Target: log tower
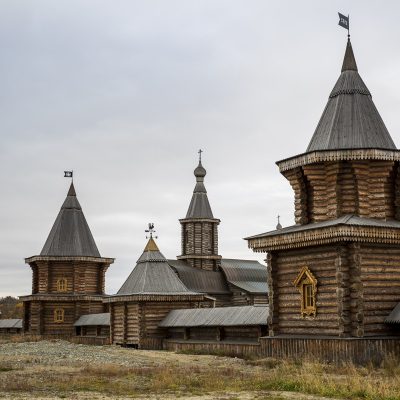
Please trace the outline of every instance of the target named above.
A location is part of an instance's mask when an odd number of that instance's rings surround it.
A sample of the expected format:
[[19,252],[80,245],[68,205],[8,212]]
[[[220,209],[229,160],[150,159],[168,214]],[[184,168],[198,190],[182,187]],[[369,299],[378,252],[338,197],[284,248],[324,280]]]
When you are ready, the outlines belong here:
[[204,183],[204,179],[206,175],[206,171],[201,162],[201,150],[200,153],[199,163],[194,172],[196,179],[196,183],[188,210],[185,219],[180,219],[181,227],[181,244],[182,254],[176,258],[181,260],[185,260],[192,266],[200,269],[216,271],[220,269],[221,257],[218,253],[218,227],[220,220],[213,217],[213,215]]
[[21,297],[24,305],[24,320],[23,329],[25,333],[47,336],[51,335],[72,336],[74,332],[73,324],[82,314],[101,313],[106,311],[106,307],[102,301],[104,297],[105,272],[114,259],[101,257],[76,195],[73,182],[70,187],[66,198],[56,219],[40,255],[31,257],[25,260],[32,270],[32,295]]
[[281,173],[286,177],[294,191],[295,221],[297,225],[247,238],[249,245],[255,252],[267,252],[270,295],[269,336],[289,335],[324,336],[347,338],[360,338],[389,336],[397,333],[384,321],[400,299],[400,155],[373,102],[371,94],[359,74],[351,43],[348,38],[341,74],[329,96],[328,102],[305,153],[277,162]]

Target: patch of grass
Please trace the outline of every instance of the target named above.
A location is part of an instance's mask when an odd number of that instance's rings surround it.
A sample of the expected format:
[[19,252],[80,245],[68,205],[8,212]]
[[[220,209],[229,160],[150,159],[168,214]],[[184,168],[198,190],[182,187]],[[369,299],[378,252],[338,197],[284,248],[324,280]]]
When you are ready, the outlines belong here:
[[323,364],[305,360],[290,361],[269,358],[234,362],[230,359],[217,359],[200,355],[184,358],[185,362],[179,363],[176,355],[171,353],[166,358],[164,353],[159,359],[153,358],[152,364],[142,365],[135,363],[132,367],[119,365],[111,362],[106,364],[94,363],[82,365],[81,361],[71,364],[71,360],[66,360],[64,370],[61,364],[46,364],[35,358],[34,362],[21,365],[18,360],[14,362],[6,361],[0,362],[0,375],[0,392],[16,393],[29,392],[37,395],[54,394],[68,398],[68,394],[75,392],[101,393],[108,395],[134,396],[139,395],[146,396],[152,394],[161,396],[167,393],[177,397],[187,394],[195,395],[218,392],[222,393],[276,391],[286,391],[304,393],[341,399],[362,400],[400,400],[400,366],[397,358],[393,356],[384,361],[379,368],[374,368],[372,364],[365,367],[358,367],[350,363],[339,365]]

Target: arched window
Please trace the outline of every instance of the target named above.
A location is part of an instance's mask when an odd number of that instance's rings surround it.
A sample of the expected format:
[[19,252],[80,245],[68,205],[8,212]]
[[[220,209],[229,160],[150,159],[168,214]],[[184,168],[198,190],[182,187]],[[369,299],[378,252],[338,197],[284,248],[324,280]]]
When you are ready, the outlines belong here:
[[60,308],[56,308],[54,311],[54,322],[59,323],[65,322],[64,321],[64,309]]
[[303,317],[308,316],[316,316],[316,302],[317,284],[317,280],[308,268],[309,267],[304,267],[300,272],[298,276],[294,282],[294,284],[298,289],[300,293],[301,297],[301,314]]
[[66,292],[67,290],[67,280],[66,278],[62,278],[57,280],[57,291],[60,292]]

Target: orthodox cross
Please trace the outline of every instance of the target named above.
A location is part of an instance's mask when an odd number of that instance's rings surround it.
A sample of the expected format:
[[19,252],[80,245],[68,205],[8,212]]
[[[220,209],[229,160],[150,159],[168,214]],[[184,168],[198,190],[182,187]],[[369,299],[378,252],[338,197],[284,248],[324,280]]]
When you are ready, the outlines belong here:
[[199,163],[201,163],[201,155],[203,151],[204,150],[199,149],[198,153],[199,155]]
[[[149,223],[148,225],[148,229],[145,230],[146,233],[149,233],[149,237],[147,236],[146,235],[146,239],[150,237],[151,239],[153,236],[153,232],[154,233],[156,232],[154,228],[154,223]],[[156,238],[157,240],[157,236],[154,236]]]

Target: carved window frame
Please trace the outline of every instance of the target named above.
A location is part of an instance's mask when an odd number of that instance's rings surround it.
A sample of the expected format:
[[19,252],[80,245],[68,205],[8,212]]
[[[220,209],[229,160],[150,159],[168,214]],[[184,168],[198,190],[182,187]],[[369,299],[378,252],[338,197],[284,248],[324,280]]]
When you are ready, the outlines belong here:
[[[307,317],[315,317],[317,312],[316,302],[317,288],[317,280],[312,273],[308,267],[303,267],[294,282],[294,286],[299,290],[300,294],[300,301],[301,305],[300,309],[301,311],[301,315],[303,318]],[[308,292],[311,288],[311,293]],[[311,301],[307,301],[310,299],[311,297]]]
[[54,310],[54,322],[57,323],[63,323],[64,321],[65,316],[65,312],[63,308],[57,308],[55,309]]
[[67,279],[65,278],[59,278],[56,283],[57,287],[57,291],[60,292],[66,292],[67,290]]

